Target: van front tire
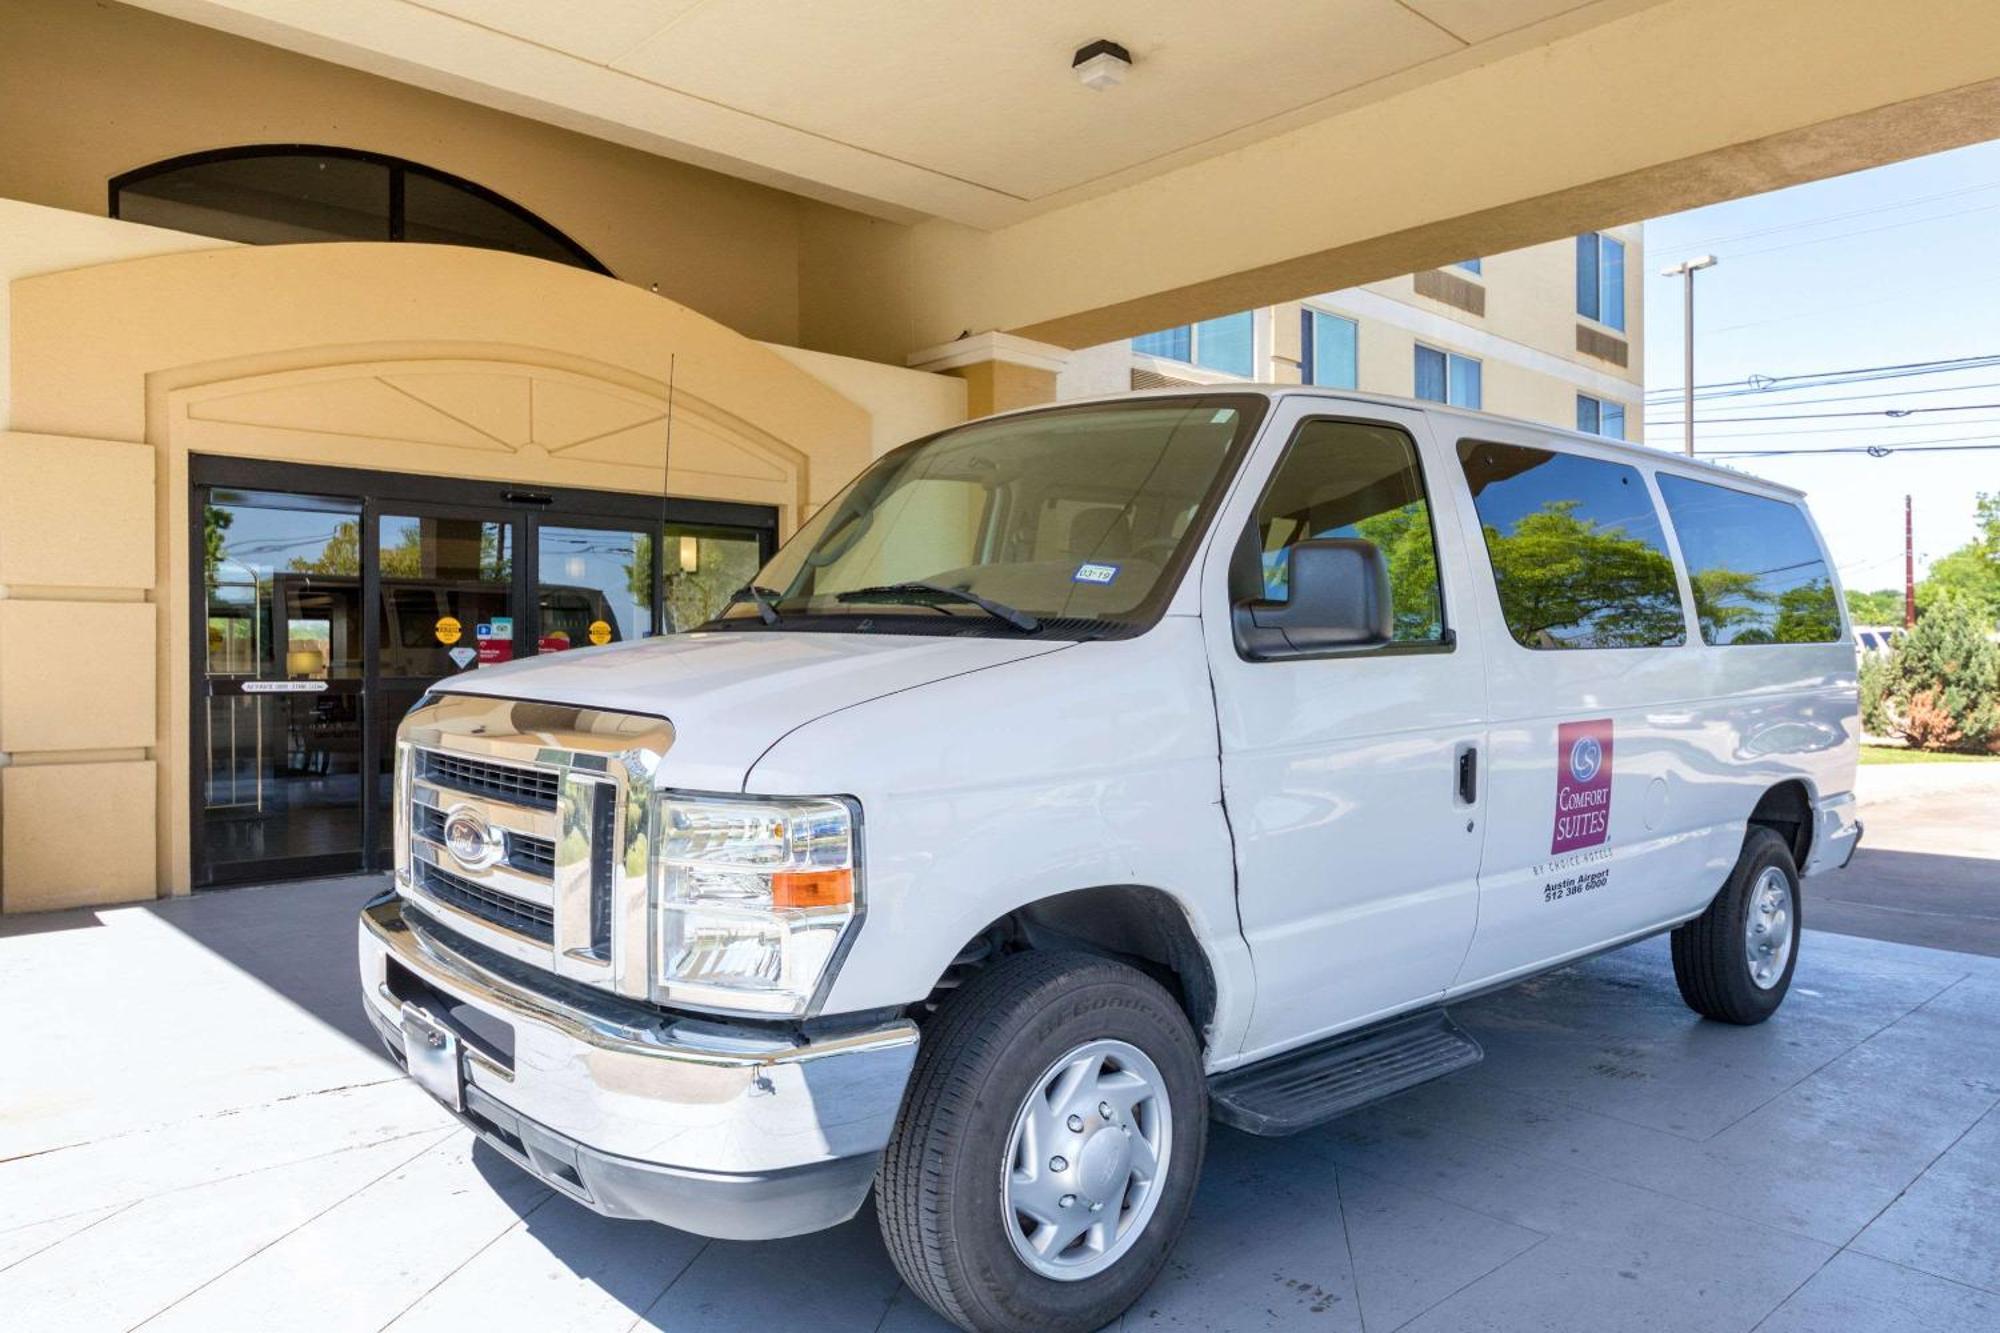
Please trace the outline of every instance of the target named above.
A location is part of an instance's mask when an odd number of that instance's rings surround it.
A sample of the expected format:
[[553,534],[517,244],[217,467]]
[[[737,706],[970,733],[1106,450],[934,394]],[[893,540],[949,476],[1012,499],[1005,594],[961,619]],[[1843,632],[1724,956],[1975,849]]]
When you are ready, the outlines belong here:
[[887,1250],[905,1283],[940,1314],[966,1330],[1092,1330],[1114,1321],[1155,1280],[1186,1220],[1205,1150],[1208,1108],[1199,1044],[1185,1015],[1160,984],[1124,963],[1081,952],[1028,952],[984,968],[948,998],[927,1025],[900,1119],[885,1153],[875,1185],[878,1216]]
[[1796,965],[1801,926],[1799,876],[1787,843],[1774,829],[1751,827],[1736,865],[1724,886],[1701,916],[1674,930],[1671,938],[1673,965],[1681,995],[1689,1007],[1706,1018],[1739,1025],[1753,1025],[1765,1021],[1783,1003]]

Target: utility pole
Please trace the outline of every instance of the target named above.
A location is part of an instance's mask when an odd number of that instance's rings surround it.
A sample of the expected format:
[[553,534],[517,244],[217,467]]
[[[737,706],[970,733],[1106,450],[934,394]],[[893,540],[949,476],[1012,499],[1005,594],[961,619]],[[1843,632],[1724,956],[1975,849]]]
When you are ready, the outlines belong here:
[[1911,495],[1905,494],[1905,629],[1914,628],[1916,621],[1916,605],[1914,568],[1913,515]]
[[1694,275],[1698,270],[1714,266],[1718,261],[1712,253],[1684,261],[1679,265],[1663,270],[1663,276],[1684,278],[1684,452],[1689,458],[1695,455],[1694,436],[1695,430],[1694,413],[1695,372],[1694,349]]

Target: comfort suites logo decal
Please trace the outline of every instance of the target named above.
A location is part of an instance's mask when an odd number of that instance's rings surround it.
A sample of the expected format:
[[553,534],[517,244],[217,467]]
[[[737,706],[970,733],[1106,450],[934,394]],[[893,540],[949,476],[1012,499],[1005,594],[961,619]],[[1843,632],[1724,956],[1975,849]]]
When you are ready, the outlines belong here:
[[1560,723],[1557,738],[1557,789],[1551,855],[1603,844],[1608,836],[1613,760],[1613,725],[1610,719]]

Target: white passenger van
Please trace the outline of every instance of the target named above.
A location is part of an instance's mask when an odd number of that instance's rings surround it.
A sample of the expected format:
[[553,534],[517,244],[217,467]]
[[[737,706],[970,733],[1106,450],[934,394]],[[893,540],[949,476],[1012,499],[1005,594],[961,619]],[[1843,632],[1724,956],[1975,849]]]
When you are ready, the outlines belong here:
[[873,1189],[888,1252],[915,1293],[966,1329],[1092,1329],[1119,1315],[1159,1272],[1190,1208],[1211,1118],[1254,1133],[1291,1133],[1480,1058],[1447,1006],[1594,953],[1671,930],[1680,993],[1706,1019],[1757,1024],[1783,1001],[1798,953],[1803,877],[1844,865],[1855,849],[1856,661],[1832,565],[1797,492],[1644,448],[1440,407],[1315,389],[1236,389],[1124,397],[982,419],[890,452],[802,526],[721,618],[690,632],[464,673],[429,694],[398,734],[397,882],[360,922],[361,975],[369,1014],[407,1070],[501,1153],[588,1208],[727,1238],[781,1237],[843,1222]]

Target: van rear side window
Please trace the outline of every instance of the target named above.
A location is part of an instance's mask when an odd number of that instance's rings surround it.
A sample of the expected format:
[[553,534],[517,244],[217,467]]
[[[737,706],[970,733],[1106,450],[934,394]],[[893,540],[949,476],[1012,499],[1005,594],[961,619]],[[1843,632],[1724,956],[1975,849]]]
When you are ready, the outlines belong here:
[[1457,448],[1483,531],[1504,618],[1514,640],[1534,649],[1674,647],[1686,642],[1684,611],[1661,523],[1642,475],[1632,466],[1540,448],[1463,440]]
[[1702,638],[1710,645],[1836,642],[1842,634],[1838,601],[1826,559],[1797,504],[1661,472],[1658,481],[1690,575]]

